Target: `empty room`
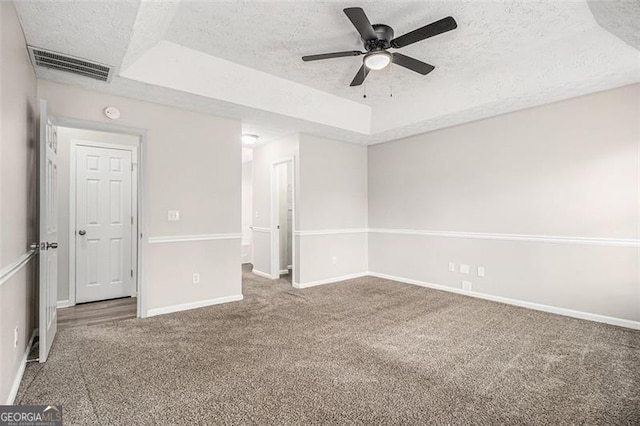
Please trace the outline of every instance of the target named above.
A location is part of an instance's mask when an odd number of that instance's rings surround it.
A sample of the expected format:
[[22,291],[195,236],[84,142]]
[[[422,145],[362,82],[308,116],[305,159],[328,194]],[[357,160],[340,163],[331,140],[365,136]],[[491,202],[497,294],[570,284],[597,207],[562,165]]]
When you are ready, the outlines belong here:
[[443,1],[33,1],[0,1],[0,425],[327,425],[640,425],[640,4],[637,0]]

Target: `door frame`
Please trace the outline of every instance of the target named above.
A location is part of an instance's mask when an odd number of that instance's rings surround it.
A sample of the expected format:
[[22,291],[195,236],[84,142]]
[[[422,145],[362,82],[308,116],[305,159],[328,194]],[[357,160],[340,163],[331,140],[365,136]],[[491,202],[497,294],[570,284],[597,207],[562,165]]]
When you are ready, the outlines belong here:
[[296,180],[295,157],[288,157],[272,162],[271,167],[271,183],[270,187],[271,197],[271,230],[270,234],[271,256],[270,269],[271,279],[278,279],[280,276],[279,260],[280,256],[280,241],[278,225],[279,211],[279,195],[278,190],[277,167],[282,164],[291,163],[292,203],[292,228],[291,232],[292,236],[292,268],[291,272],[292,276],[292,282],[295,282],[295,274],[297,270],[296,241]]
[[76,305],[76,271],[77,265],[76,261],[77,257],[76,246],[76,213],[77,203],[76,199],[77,181],[77,148],[80,146],[87,147],[111,149],[131,152],[132,166],[131,174],[132,216],[135,218],[132,224],[131,241],[132,267],[134,272],[132,277],[134,281],[134,290],[130,296],[137,296],[138,288],[137,240],[138,230],[138,150],[140,142],[138,137],[138,145],[133,145],[88,141],[77,139],[71,139],[69,149],[70,168],[69,189],[69,292],[69,302],[68,306],[72,306]]
[[[143,236],[147,235],[146,202],[144,197],[146,185],[146,173],[145,154],[147,142],[147,130],[145,129],[106,123],[96,122],[60,116],[56,116],[58,126],[86,130],[123,134],[137,136],[139,140],[137,148],[137,167],[133,167],[136,172],[137,202],[135,208],[137,212],[135,223],[137,230],[136,238],[133,240],[137,246],[135,251],[137,260],[134,267],[137,291],[137,318],[147,318],[147,288],[145,280],[145,272],[143,266],[147,248],[143,241]],[[75,304],[75,233],[70,240],[70,251],[69,256],[70,260],[69,299],[71,304],[71,291],[73,291],[73,304]],[[75,199],[73,208],[69,215],[74,217],[72,223],[70,217],[70,234],[71,229],[75,230]],[[73,174],[69,180],[75,185],[75,169]],[[74,256],[71,256],[72,244]],[[75,158],[75,147],[72,152]],[[70,267],[73,258],[73,268]],[[75,168],[75,161],[71,162]],[[70,148],[70,160],[72,154]],[[71,278],[73,273],[73,281]]]

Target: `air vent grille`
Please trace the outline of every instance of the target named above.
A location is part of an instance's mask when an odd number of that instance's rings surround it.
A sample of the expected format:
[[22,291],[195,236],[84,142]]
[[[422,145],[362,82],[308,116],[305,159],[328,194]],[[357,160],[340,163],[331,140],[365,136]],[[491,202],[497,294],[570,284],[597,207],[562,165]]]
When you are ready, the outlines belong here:
[[106,82],[110,82],[113,67],[88,60],[41,49],[29,46],[29,52],[34,66],[43,67],[48,68],[83,76]]

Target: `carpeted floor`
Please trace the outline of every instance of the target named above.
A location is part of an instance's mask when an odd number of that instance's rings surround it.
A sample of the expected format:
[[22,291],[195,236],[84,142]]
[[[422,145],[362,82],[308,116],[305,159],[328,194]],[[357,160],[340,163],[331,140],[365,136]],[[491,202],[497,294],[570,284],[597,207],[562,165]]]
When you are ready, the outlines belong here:
[[177,425],[252,424],[267,425],[300,424],[509,424],[555,425],[570,424],[640,424],[640,332],[569,318],[373,278],[364,278],[297,291],[284,280],[270,281],[244,271],[244,301],[146,319],[131,319],[109,324],[69,328],[59,332],[47,364],[29,364],[17,397],[21,404],[63,404],[65,424],[155,424]]

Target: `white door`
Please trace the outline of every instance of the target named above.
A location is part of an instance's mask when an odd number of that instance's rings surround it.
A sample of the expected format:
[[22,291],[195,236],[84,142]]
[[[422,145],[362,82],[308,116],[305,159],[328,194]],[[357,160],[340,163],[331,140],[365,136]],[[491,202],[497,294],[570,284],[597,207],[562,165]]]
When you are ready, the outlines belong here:
[[133,226],[132,203],[132,151],[78,145],[76,152],[76,303],[95,301],[131,296],[135,293],[132,262],[132,232]]
[[53,117],[48,117],[46,101],[40,100],[40,136],[39,195],[40,199],[39,214],[40,218],[39,285],[39,362],[45,362],[53,342],[57,328],[57,312],[56,308],[57,296],[57,217],[58,207],[57,184],[57,129]]

